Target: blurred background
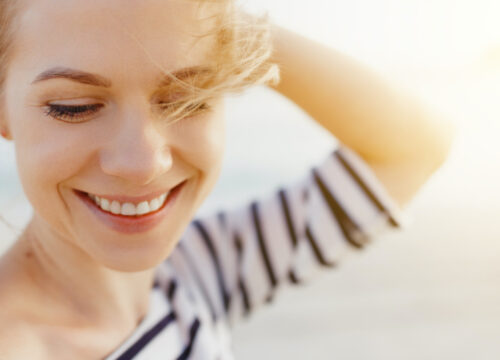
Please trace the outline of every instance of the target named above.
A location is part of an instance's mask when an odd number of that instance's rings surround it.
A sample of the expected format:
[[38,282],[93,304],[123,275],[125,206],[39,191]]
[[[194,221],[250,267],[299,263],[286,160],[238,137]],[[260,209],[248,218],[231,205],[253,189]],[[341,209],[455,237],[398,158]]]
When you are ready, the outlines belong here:
[[[272,304],[265,306],[236,328],[234,345],[237,360],[257,359],[500,359],[500,222],[495,221],[500,212],[500,146],[497,139],[500,134],[500,2],[496,0],[348,0],[248,0],[240,2],[247,10],[257,14],[268,12],[272,21],[354,56],[440,111],[459,125],[459,133],[447,163],[432,177],[405,211],[413,220],[409,229],[384,234],[367,249],[348,258],[335,270],[321,273],[307,286],[283,289]],[[313,165],[322,160],[335,145],[335,140],[292,104],[267,88],[256,88],[240,96],[228,98],[227,107],[228,128],[227,147],[222,175],[213,192],[199,211],[199,215],[241,204],[256,197],[265,195],[303,175]],[[16,175],[12,144],[0,141],[0,212],[15,228],[22,227],[31,212]],[[16,235],[16,231],[0,223],[0,254],[8,247]]]

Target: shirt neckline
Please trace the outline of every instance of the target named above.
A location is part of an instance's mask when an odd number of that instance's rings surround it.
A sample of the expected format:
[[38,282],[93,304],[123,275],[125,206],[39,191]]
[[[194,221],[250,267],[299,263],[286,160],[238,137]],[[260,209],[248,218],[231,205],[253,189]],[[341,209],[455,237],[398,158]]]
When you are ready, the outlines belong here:
[[135,343],[145,332],[170,310],[170,307],[162,290],[158,287],[153,287],[149,294],[149,303],[147,311],[144,317],[132,332],[109,354],[102,360],[113,360]]

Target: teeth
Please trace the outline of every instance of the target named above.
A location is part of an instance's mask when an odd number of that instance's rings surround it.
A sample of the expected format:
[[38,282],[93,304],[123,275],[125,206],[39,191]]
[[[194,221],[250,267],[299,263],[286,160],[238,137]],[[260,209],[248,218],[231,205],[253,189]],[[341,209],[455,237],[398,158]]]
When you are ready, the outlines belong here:
[[150,201],[144,201],[138,204],[129,203],[129,202],[121,204],[121,203],[115,200],[112,201],[92,194],[87,195],[103,210],[115,214],[119,214],[127,216],[137,216],[142,215],[158,210],[164,203],[169,193],[166,193]]
[[116,214],[120,214],[121,210],[121,206],[119,202],[117,201],[113,201],[110,206],[110,209],[111,213]]
[[121,206],[121,214],[129,216],[136,215],[136,207],[134,204],[130,203],[126,203]]
[[102,210],[109,211],[110,209],[110,204],[109,200],[103,198],[101,199],[100,200],[100,206]]
[[136,214],[138,215],[142,215],[147,213],[151,211],[150,208],[149,204],[147,201],[143,201],[145,202],[142,202],[137,205]]
[[151,211],[155,211],[159,208],[160,208],[161,205],[159,199],[155,199],[151,200],[149,204],[150,208]]

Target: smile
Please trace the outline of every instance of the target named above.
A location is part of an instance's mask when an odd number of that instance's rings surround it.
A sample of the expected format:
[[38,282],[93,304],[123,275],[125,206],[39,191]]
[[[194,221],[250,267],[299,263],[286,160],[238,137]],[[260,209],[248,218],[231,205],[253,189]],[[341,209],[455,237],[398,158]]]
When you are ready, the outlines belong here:
[[148,199],[144,197],[138,199],[125,196],[121,196],[114,198],[97,195],[81,191],[75,189],[74,191],[77,196],[96,217],[104,224],[114,230],[119,232],[128,234],[148,231],[165,219],[187,181],[187,179],[161,195],[154,194],[154,198]]
[[161,195],[149,201],[143,201],[137,204],[129,202],[122,203],[116,200],[113,200],[91,194],[87,194],[94,202],[98,206],[104,211],[109,212],[116,215],[118,214],[126,216],[139,216],[147,214],[156,211],[164,205],[166,199],[170,192],[170,191]]

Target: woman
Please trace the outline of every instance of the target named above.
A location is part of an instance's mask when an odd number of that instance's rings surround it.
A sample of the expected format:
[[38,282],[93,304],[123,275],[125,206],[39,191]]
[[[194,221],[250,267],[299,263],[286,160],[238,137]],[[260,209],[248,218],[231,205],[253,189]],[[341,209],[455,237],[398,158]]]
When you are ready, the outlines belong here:
[[[285,30],[238,13],[231,1],[117,0],[10,0],[1,2],[0,65],[2,93],[0,128],[3,137],[14,142],[20,180],[34,211],[28,226],[0,260],[0,322],[0,355],[0,359],[232,359],[228,331],[234,322],[271,299],[280,285],[302,282],[312,268],[333,266],[341,250],[360,248],[383,227],[400,226],[398,206],[404,206],[445,159],[454,133],[450,125],[427,114],[423,108],[393,90],[347,57]],[[221,167],[224,140],[223,95],[265,82],[305,110],[343,144],[302,180],[281,189],[267,199],[191,222],[192,217],[215,183]],[[276,64],[280,64],[281,82],[277,82]]]

